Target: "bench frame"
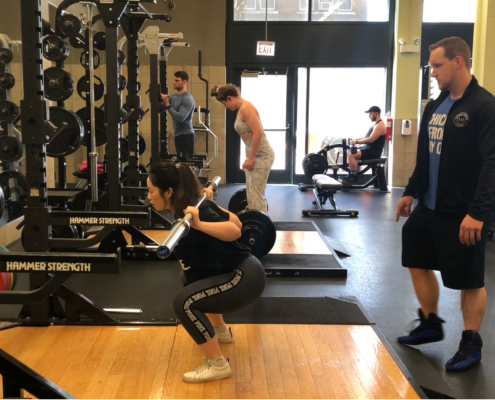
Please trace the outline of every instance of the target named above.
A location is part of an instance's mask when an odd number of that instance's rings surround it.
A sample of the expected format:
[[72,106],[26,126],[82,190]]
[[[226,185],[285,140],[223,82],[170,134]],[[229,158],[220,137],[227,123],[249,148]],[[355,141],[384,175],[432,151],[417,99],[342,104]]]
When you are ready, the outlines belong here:
[[[380,161],[370,163],[368,162],[373,160],[366,160],[364,161],[358,160],[358,167],[365,166],[367,167],[359,171],[358,169],[357,175],[362,175],[366,172],[371,169],[372,173],[371,177],[368,181],[363,184],[355,184],[343,187],[343,189],[363,189],[369,187],[371,184],[382,192],[388,192],[388,188],[385,173],[385,163],[389,160],[385,157],[381,157]],[[349,167],[344,167],[337,164],[335,165],[330,165],[330,167],[333,171],[331,176],[335,179],[338,179],[338,170],[343,169],[350,173]],[[373,159],[378,161],[379,159]]]
[[[342,184],[336,180],[334,181],[339,184],[337,188],[326,188],[318,187],[317,179],[334,180],[334,179],[326,175],[321,176],[315,175],[313,178],[313,185],[314,183],[313,191],[315,198],[313,204],[317,205],[317,209],[306,209],[302,210],[303,216],[314,216],[318,215],[329,216],[344,216],[357,217],[360,212],[357,210],[343,210],[338,208],[335,200],[334,195],[338,189],[342,189]],[[323,207],[328,199],[329,201],[333,208],[334,209],[326,209]]]

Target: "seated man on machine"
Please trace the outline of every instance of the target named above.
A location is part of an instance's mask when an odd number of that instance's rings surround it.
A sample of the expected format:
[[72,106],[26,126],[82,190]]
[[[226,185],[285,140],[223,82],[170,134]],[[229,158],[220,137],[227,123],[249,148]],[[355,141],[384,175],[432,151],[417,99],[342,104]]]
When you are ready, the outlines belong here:
[[348,152],[348,158],[350,173],[349,178],[341,180],[344,186],[350,186],[353,184],[357,183],[358,160],[366,161],[365,160],[380,158],[385,144],[386,126],[380,116],[381,110],[378,106],[373,106],[364,113],[369,113],[370,120],[374,123],[370,128],[364,138],[353,139],[349,139],[348,143],[352,145],[363,144],[355,154]]

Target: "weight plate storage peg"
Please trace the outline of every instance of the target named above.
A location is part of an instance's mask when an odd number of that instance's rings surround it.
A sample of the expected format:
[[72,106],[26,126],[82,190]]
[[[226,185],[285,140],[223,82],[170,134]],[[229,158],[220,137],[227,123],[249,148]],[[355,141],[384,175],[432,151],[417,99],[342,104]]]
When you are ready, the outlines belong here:
[[[98,101],[99,100],[103,97],[104,93],[104,84],[102,80],[97,76],[94,76],[95,81],[94,82],[94,91],[93,93],[94,101]],[[77,91],[79,95],[82,99],[86,100],[86,78],[87,77],[83,76],[78,80],[77,87]]]
[[13,162],[19,160],[22,156],[24,147],[20,141],[16,137],[12,136],[0,136],[0,160],[7,162]]
[[83,123],[77,114],[70,110],[60,107],[50,107],[50,122],[58,128],[65,122],[67,125],[54,140],[48,143],[46,147],[47,155],[51,157],[60,157],[69,155],[75,152],[80,146],[84,138],[84,127]]
[[70,45],[56,35],[47,35],[43,40],[43,56],[48,60],[58,62],[62,62],[68,57],[70,50]]
[[261,258],[270,252],[274,245],[276,240],[276,227],[266,213],[258,210],[244,210],[237,214],[239,219],[242,224],[241,237],[238,241],[251,249],[251,254],[258,258]]
[[4,64],[8,64],[12,62],[13,58],[13,54],[11,50],[7,48],[0,48],[0,63]]
[[61,68],[57,67],[50,67],[44,71],[44,82],[45,96],[48,100],[53,101],[62,101],[66,100],[73,94],[74,88],[74,81],[70,73]]
[[65,13],[59,18],[58,22],[58,26],[62,34],[67,37],[71,38],[76,36],[81,33],[82,29],[82,24],[81,20],[77,17],[71,14]]
[[2,72],[4,73],[0,73],[0,88],[8,90],[9,89],[13,88],[15,84],[15,78],[12,74],[7,72]]
[[19,115],[20,111],[16,104],[10,101],[4,100],[6,101],[0,101],[0,122],[10,123]]

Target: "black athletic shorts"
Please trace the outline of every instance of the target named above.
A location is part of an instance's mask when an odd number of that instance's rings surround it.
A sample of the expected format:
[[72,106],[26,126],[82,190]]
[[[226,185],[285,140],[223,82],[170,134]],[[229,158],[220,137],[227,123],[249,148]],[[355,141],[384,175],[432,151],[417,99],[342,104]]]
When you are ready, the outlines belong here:
[[363,161],[373,159],[377,159],[381,158],[381,154],[375,154],[372,150],[368,148],[365,148],[360,150],[361,152],[361,158],[359,158]]
[[413,211],[402,228],[402,266],[409,268],[435,270],[440,271],[444,286],[453,289],[474,289],[484,287],[485,246],[489,227],[494,213],[489,213],[482,229],[481,239],[474,247],[461,244],[459,237],[460,225],[467,214],[449,213],[443,213],[434,211],[422,206],[418,206]]

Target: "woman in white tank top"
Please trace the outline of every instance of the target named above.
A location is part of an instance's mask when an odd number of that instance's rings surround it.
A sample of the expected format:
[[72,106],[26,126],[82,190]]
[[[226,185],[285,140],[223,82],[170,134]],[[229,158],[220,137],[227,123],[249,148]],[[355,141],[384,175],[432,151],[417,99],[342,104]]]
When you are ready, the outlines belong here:
[[265,193],[268,177],[275,158],[274,152],[265,135],[258,111],[253,104],[242,98],[238,87],[232,84],[228,84],[223,86],[216,85],[211,92],[211,96],[216,98],[220,102],[228,109],[232,111],[238,110],[234,128],[244,142],[246,147],[246,158],[242,168],[245,172],[246,176],[246,194],[249,209],[256,209],[267,212],[267,205],[265,199]]

